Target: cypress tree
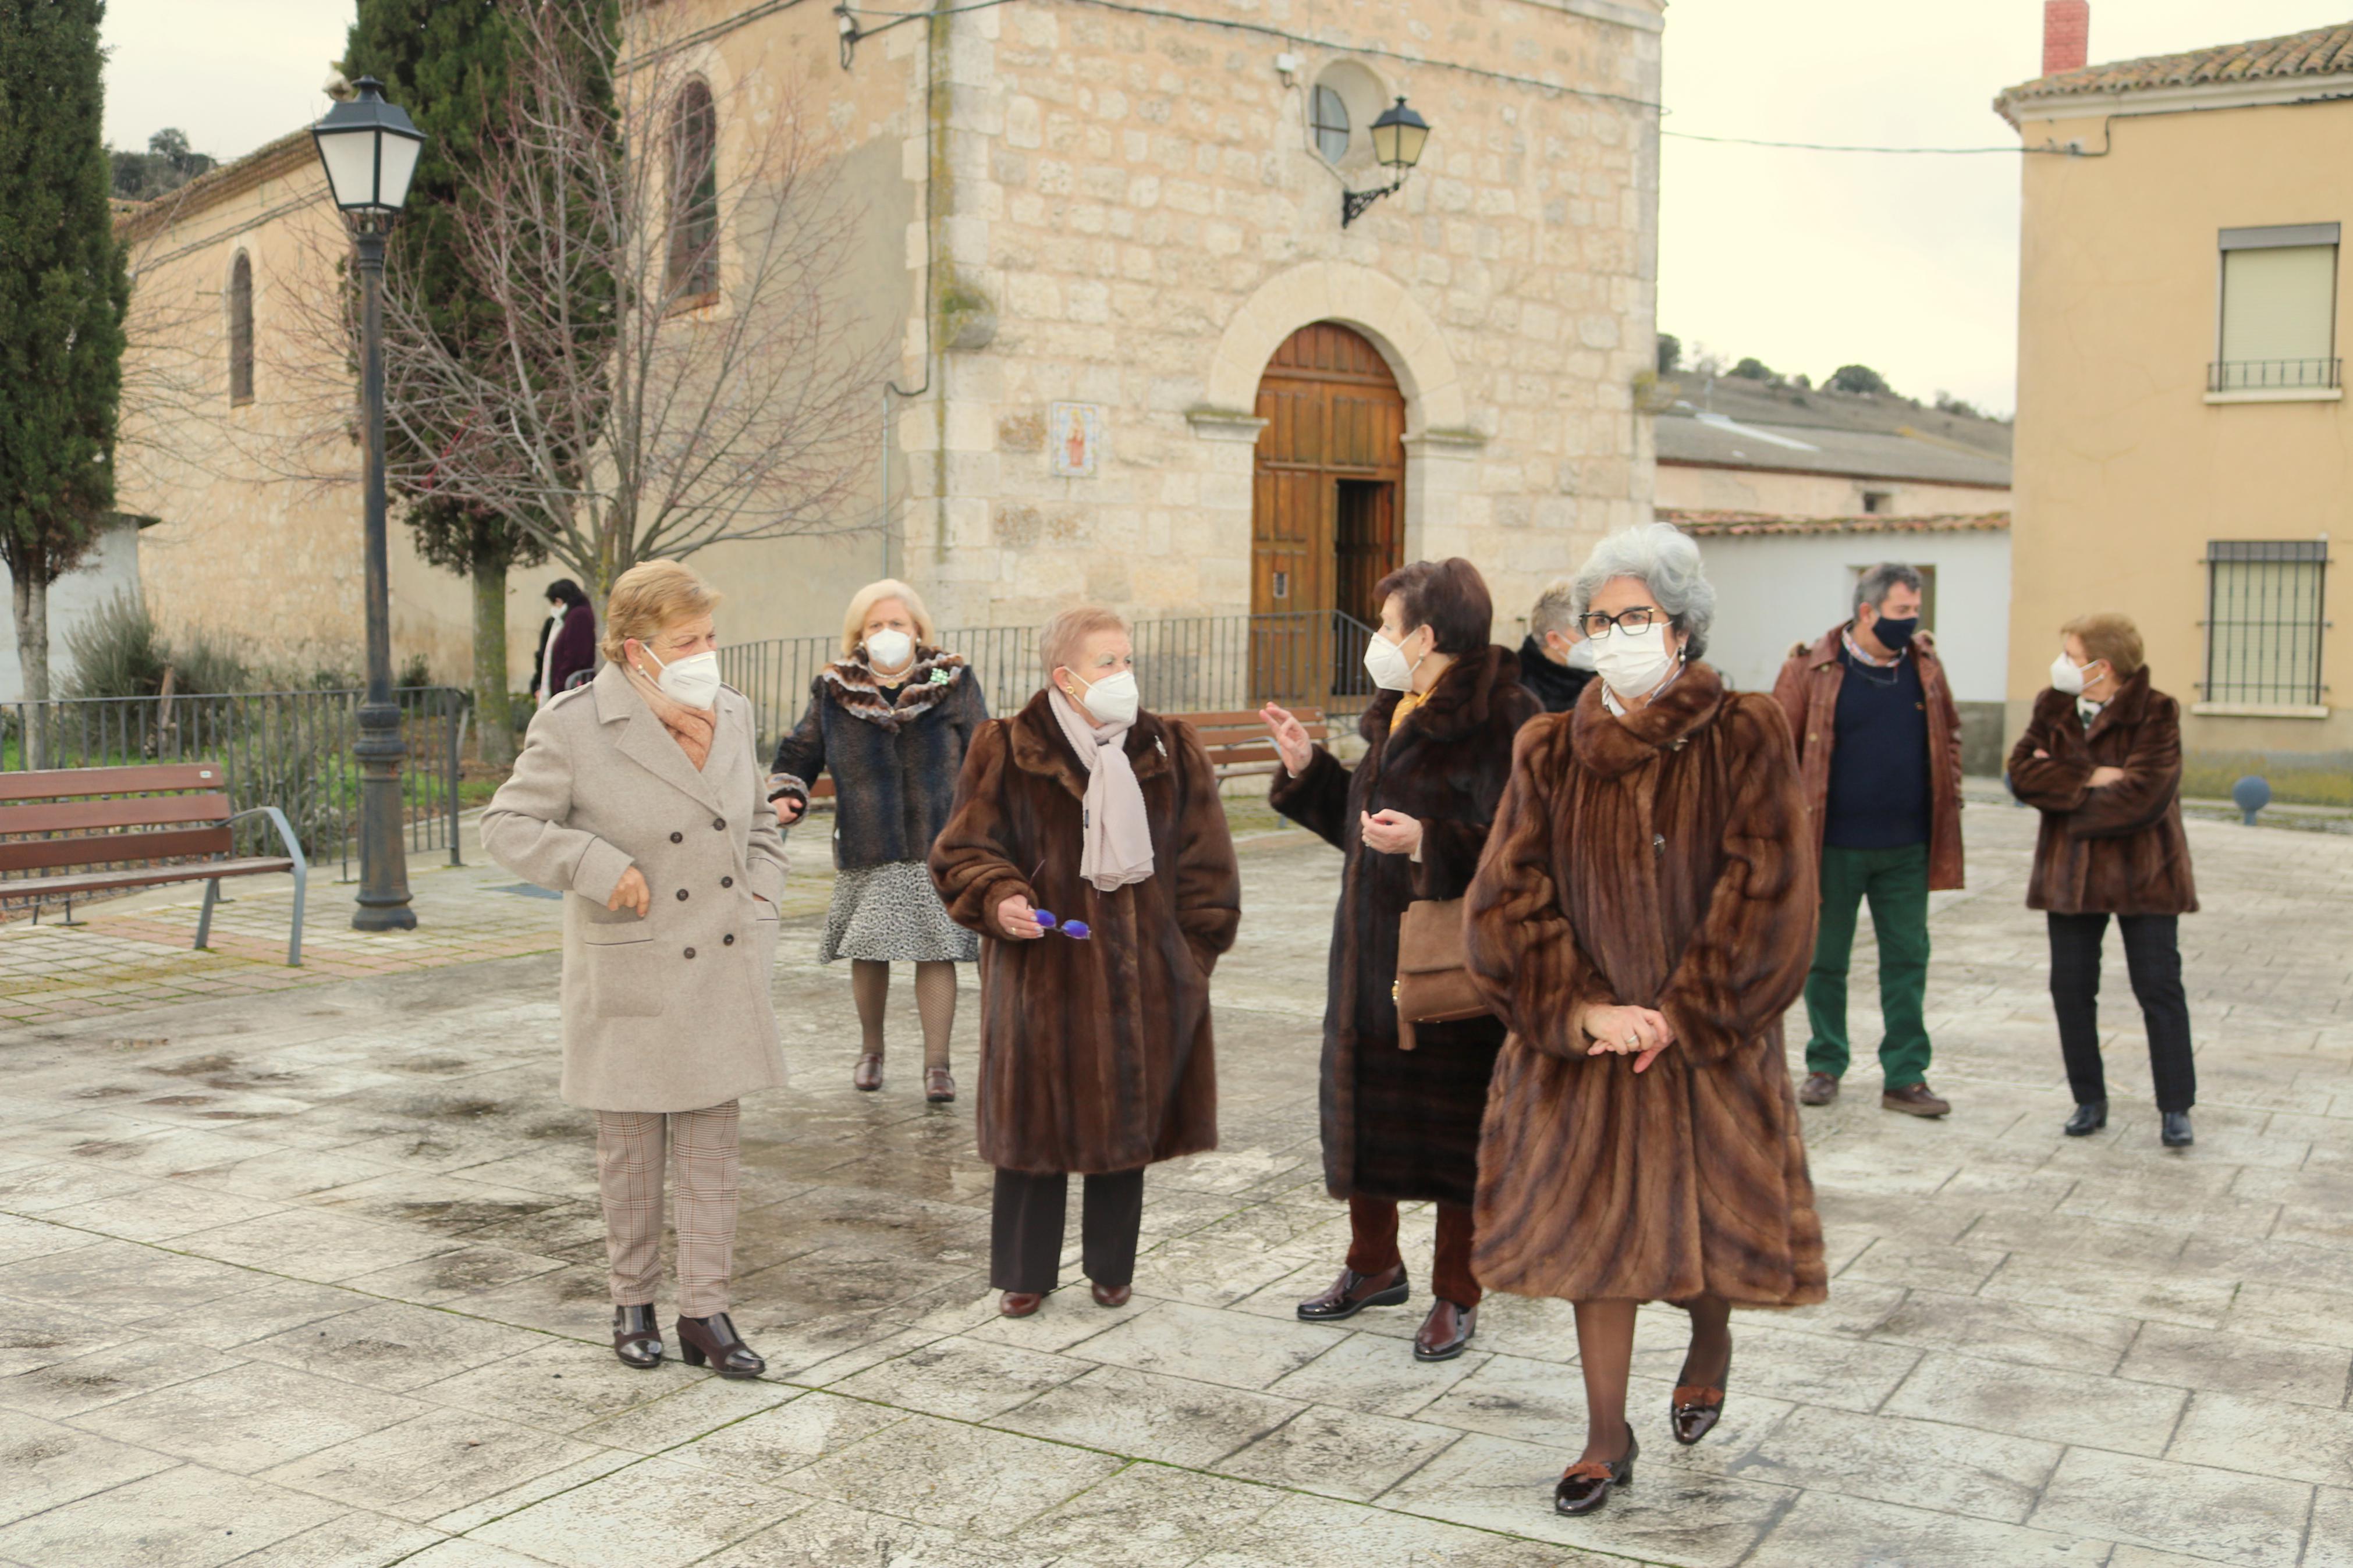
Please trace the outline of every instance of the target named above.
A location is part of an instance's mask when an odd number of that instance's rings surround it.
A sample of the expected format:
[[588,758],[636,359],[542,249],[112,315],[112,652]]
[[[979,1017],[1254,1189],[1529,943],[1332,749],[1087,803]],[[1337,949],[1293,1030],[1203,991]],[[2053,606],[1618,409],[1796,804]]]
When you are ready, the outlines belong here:
[[[113,461],[130,283],[110,210],[111,163],[103,142],[100,27],[105,0],[0,0],[0,551],[11,574],[16,632],[26,699],[41,703],[49,698],[47,592],[50,582],[84,558],[113,501]],[[42,725],[26,727],[26,763],[44,765]]]

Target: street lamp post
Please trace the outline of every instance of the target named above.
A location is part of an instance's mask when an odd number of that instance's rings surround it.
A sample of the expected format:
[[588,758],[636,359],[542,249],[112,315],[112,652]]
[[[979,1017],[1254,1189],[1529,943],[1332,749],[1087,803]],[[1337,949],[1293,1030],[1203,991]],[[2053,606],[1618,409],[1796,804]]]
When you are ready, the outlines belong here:
[[362,78],[353,99],[337,104],[313,129],[314,142],[334,199],[353,234],[362,295],[365,633],[367,669],[354,751],[362,773],[361,885],[352,925],[361,931],[411,930],[417,925],[406,880],[399,771],[406,752],[392,689],[389,634],[384,375],[381,298],[388,229],[403,205],[425,139],[404,110],[385,101],[376,79]]

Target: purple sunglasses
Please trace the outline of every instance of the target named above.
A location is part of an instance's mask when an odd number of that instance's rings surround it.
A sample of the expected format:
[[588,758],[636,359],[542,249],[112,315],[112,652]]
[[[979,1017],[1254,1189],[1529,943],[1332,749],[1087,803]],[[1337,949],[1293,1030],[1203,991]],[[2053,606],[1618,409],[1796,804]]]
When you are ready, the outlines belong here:
[[1074,940],[1084,941],[1091,937],[1091,928],[1082,921],[1059,921],[1051,912],[1040,909],[1033,911],[1033,917],[1040,926],[1048,930],[1058,931],[1062,934]]

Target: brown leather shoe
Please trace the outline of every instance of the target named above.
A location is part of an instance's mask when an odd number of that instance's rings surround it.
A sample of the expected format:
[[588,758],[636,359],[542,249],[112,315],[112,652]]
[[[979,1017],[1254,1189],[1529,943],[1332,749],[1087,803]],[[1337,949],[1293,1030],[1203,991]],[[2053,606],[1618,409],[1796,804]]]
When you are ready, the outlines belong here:
[[1132,1285],[1107,1286],[1091,1281],[1091,1292],[1093,1300],[1100,1306],[1109,1309],[1115,1309],[1127,1304],[1132,1296]]
[[869,1052],[860,1056],[853,1073],[853,1088],[865,1091],[880,1090],[883,1082],[883,1056]]
[[1008,1290],[1001,1294],[999,1307],[1000,1315],[1009,1318],[1024,1318],[1038,1312],[1045,1297],[1041,1294],[1012,1291]]
[[952,1103],[956,1099],[956,1087],[949,1068],[926,1068],[924,1074],[925,1099],[932,1103]]
[[1820,1072],[1810,1072],[1796,1096],[1801,1105],[1818,1107],[1830,1105],[1836,1100],[1839,1090],[1839,1079],[1831,1074]]
[[1882,1107],[1885,1109],[1924,1118],[1936,1118],[1947,1115],[1951,1110],[1949,1103],[1933,1094],[1923,1082],[1896,1089],[1886,1089],[1882,1095]]
[[1436,1300],[1414,1340],[1413,1356],[1419,1362],[1438,1362],[1461,1356],[1475,1331],[1477,1307],[1465,1308],[1441,1297]]
[[1401,1304],[1409,1299],[1409,1289],[1406,1271],[1401,1262],[1376,1275],[1363,1275],[1344,1268],[1332,1287],[1316,1296],[1299,1302],[1296,1310],[1298,1318],[1310,1321],[1333,1321],[1348,1319],[1366,1307]]
[[681,1357],[689,1366],[701,1367],[706,1363],[723,1379],[748,1379],[759,1377],[765,1370],[765,1362],[738,1337],[728,1313],[722,1312],[698,1319],[681,1315],[675,1320],[675,1331],[680,1341]]

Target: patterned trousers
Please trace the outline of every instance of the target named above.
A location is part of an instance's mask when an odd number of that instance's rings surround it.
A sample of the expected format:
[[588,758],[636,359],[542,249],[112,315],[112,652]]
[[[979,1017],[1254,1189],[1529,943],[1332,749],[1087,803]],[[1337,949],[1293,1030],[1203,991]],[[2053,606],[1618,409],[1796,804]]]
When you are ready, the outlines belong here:
[[664,1167],[673,1162],[680,1315],[700,1319],[728,1310],[739,1194],[739,1106],[732,1101],[712,1108],[678,1113],[597,1111],[597,1171],[607,1232],[612,1300],[617,1305],[651,1305],[659,1286]]

